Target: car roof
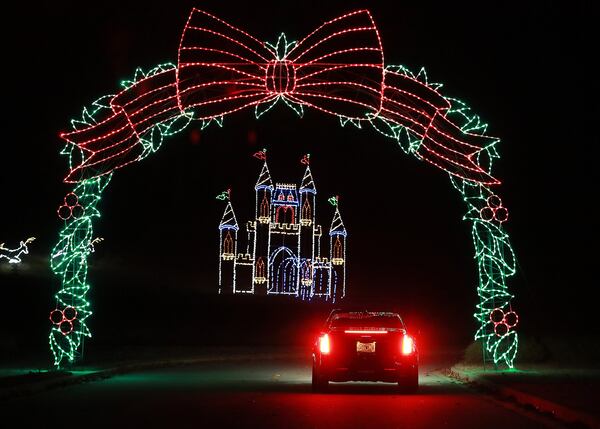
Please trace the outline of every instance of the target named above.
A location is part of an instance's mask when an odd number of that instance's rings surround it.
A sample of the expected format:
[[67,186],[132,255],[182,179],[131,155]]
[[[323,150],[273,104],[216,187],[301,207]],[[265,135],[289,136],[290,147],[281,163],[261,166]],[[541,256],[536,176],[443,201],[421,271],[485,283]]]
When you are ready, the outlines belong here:
[[385,311],[371,311],[365,310],[357,311],[341,309],[336,309],[331,311],[325,323],[328,324],[335,318],[336,319],[340,317],[357,318],[375,316],[394,317],[398,317],[404,326],[404,322],[402,318],[397,312]]
[[384,310],[380,310],[372,309],[374,310],[360,309],[353,309],[339,308],[331,311],[329,315],[329,319],[335,315],[342,314],[354,315],[358,316],[371,314],[370,315],[392,316],[396,316],[400,317],[399,313],[394,311]]
[[375,316],[388,316],[390,317],[399,316],[399,314],[394,312],[382,311],[340,311],[338,312],[332,313],[332,316],[356,317]]

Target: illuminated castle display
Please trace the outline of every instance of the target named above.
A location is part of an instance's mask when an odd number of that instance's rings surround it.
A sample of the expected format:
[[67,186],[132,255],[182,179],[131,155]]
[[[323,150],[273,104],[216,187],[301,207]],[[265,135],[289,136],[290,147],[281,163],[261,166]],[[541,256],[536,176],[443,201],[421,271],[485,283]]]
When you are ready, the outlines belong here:
[[239,228],[231,201],[227,203],[219,228],[219,294],[289,295],[305,299],[317,298],[335,301],[346,296],[346,244],[347,232],[342,220],[336,198],[328,200],[336,207],[328,234],[329,238],[328,257],[323,256],[321,242],[323,234],[322,227],[316,223],[316,196],[317,192],[308,161],[308,155],[302,160],[306,168],[300,187],[295,184],[279,183],[273,184],[264,152],[259,152],[264,163],[255,187],[256,197],[256,212],[254,220],[246,222],[247,239],[243,246],[238,236]]

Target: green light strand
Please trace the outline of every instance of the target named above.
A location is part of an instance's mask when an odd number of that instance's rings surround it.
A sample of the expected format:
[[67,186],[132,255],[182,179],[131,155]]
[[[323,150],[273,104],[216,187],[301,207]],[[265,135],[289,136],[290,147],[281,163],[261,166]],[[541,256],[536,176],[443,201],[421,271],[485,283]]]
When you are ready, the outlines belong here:
[[[90,288],[87,280],[89,255],[93,252],[93,220],[100,217],[100,212],[97,207],[102,193],[112,178],[112,174],[84,180],[74,186],[73,191],[66,195],[64,203],[59,209],[59,217],[64,220],[64,225],[59,234],[59,239],[51,254],[51,269],[60,278],[61,284],[59,291],[55,294],[56,306],[49,317],[53,323],[49,336],[50,348],[54,358],[54,365],[60,367],[66,361],[72,364],[79,356],[79,351],[85,337],[91,337],[91,333],[87,325],[87,320],[92,313],[89,300],[85,297]],[[191,115],[183,114],[177,117],[156,125],[140,138],[144,149],[138,161],[157,151],[165,138],[181,131],[191,122]],[[108,102],[113,96],[107,95],[93,102],[90,108],[84,108],[80,119],[71,120],[72,128],[77,129],[101,122],[104,114],[112,111]],[[156,66],[147,73],[138,68],[132,80],[121,82],[126,89],[138,81],[153,75],[175,67],[172,63]],[[76,160],[83,155],[76,146],[67,144],[61,154],[68,156],[70,169],[76,164]],[[65,317],[65,311],[76,310],[76,318]]]
[[[500,310],[503,314],[517,315],[512,310],[511,302],[513,295],[508,292],[506,279],[515,274],[515,256],[507,234],[501,226],[508,217],[508,211],[503,207],[500,199],[488,186],[463,179],[449,173],[451,184],[460,194],[467,207],[464,219],[471,223],[472,234],[479,279],[477,289],[480,301],[476,308],[474,316],[479,325],[474,338],[482,341],[484,349],[484,359],[497,366],[503,364],[513,369],[518,347],[518,335],[514,328],[519,318],[511,322],[493,320],[493,312]],[[420,158],[417,151],[422,143],[420,138],[404,127],[391,122],[377,115],[369,123],[380,133],[397,141],[404,152]],[[463,133],[486,135],[487,125],[462,101],[446,97],[452,106],[446,116],[454,123],[458,125]],[[499,158],[496,146],[500,139],[493,139],[490,144],[476,154],[478,164],[486,167],[487,172],[491,175],[493,160]],[[387,69],[418,80],[437,91],[442,84],[428,82],[427,75],[423,68],[416,74],[403,66],[388,66]],[[354,122],[346,120],[343,124]]]

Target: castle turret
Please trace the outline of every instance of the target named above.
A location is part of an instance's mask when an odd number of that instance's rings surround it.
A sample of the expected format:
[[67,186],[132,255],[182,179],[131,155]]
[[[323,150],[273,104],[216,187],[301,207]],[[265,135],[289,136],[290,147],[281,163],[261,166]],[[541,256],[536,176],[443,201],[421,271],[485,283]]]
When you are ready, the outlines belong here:
[[335,300],[345,297],[346,289],[346,242],[347,232],[343,223],[338,206],[336,207],[329,234],[330,236],[330,257],[332,274],[329,280],[330,284],[329,293],[331,298]]
[[302,181],[300,188],[300,237],[299,244],[300,266],[300,289],[299,294],[303,297],[310,297],[314,279],[313,268],[313,263],[315,256],[315,236],[314,229],[316,228],[315,221],[316,217],[315,210],[317,192],[310,168],[307,161],[306,169]]
[[272,211],[272,202],[273,184],[266,160],[265,160],[255,187],[256,195],[256,215],[253,227],[253,253],[254,257],[253,278],[253,286],[255,294],[266,295],[268,287],[268,264],[269,248],[270,222]]
[[219,262],[219,294],[230,294],[235,293],[235,282],[236,278],[235,261],[237,250],[237,234],[239,227],[230,201],[228,202],[221,221],[219,225],[220,251]]

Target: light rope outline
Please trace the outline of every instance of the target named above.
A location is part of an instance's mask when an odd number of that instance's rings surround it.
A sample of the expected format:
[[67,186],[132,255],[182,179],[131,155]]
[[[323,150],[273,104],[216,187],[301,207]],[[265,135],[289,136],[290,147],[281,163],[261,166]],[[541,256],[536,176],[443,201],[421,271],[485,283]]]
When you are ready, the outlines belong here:
[[[509,215],[498,218],[494,215],[504,206],[490,186],[500,183],[491,177],[492,160],[499,157],[495,148],[499,140],[485,135],[487,125],[462,102],[439,94],[440,84],[429,83],[423,68],[416,75],[404,66],[388,66],[381,69],[385,80],[403,80],[435,92],[448,107],[441,117],[439,106],[427,119],[427,125],[423,125],[418,118],[404,115],[392,109],[394,105],[402,105],[407,111],[415,111],[413,105],[400,103],[387,95],[385,91],[403,93],[408,97],[415,97],[424,105],[435,107],[430,101],[392,84],[383,85],[380,110],[368,115],[368,119],[339,115],[341,126],[350,124],[359,128],[368,125],[399,143],[404,152],[426,161],[448,172],[453,186],[459,191],[468,208],[464,219],[470,221],[479,277],[478,291],[480,300],[474,316],[480,324],[474,338],[482,340],[486,351],[495,364],[503,363],[512,368],[517,350],[518,338],[516,331],[512,328],[502,335],[498,335],[490,315],[496,308],[510,313],[512,296],[507,290],[506,279],[515,273],[514,254],[502,225]],[[66,219],[52,254],[51,267],[61,279],[61,288],[56,295],[56,310],[61,311],[68,307],[76,309],[77,318],[72,330],[66,334],[56,327],[51,328],[50,343],[55,365],[59,366],[65,359],[73,363],[84,338],[92,336],[85,321],[91,314],[90,305],[85,296],[90,287],[87,283],[87,260],[90,253],[94,218],[101,216],[97,206],[103,191],[110,181],[113,169],[92,177],[81,177],[72,192],[83,209],[79,217],[72,216]],[[138,131],[130,119],[134,115],[124,115],[129,122],[101,137],[113,136],[131,127],[142,149],[141,153],[115,168],[143,159],[159,149],[164,139],[185,129],[195,117],[193,109],[181,109],[180,93],[176,81],[151,90],[156,94],[167,92],[168,97],[155,101],[151,106],[175,98],[180,109],[178,114],[173,114],[153,125],[145,125]],[[102,97],[83,110],[81,119],[72,121],[74,131],[101,125],[107,116],[126,108],[113,104],[114,100],[137,85],[160,75],[179,74],[180,68],[172,64],[162,64],[145,73],[138,68],[133,79],[122,83],[124,90],[119,94]],[[283,92],[277,92],[255,102],[255,113],[258,118],[281,100],[302,116],[304,107],[311,104],[285,93],[289,85],[287,73]],[[357,11],[327,22],[297,44],[288,42],[284,35],[280,36],[276,44],[270,45],[276,53],[276,60],[284,62],[290,46],[294,50],[326,25],[365,11]],[[71,172],[66,181],[72,181],[72,174],[89,154],[83,146],[69,142],[61,153],[68,155]],[[464,136],[485,138],[488,144],[484,146],[471,145],[474,151],[467,156],[460,149],[469,146],[468,142],[459,141],[454,137],[457,131],[433,125],[436,120],[457,127]],[[425,143],[430,131],[460,144],[459,149],[443,146],[438,154]],[[213,123],[223,126],[223,116],[245,106],[215,116],[199,118],[203,128]],[[466,172],[464,177],[444,165],[445,161],[463,166]],[[478,181],[468,176],[469,169],[485,174],[488,179]],[[117,159],[129,152],[125,149],[112,154],[111,158]],[[379,33],[374,25],[368,29],[375,32],[380,45]],[[116,147],[130,137],[125,136],[116,142]],[[337,113],[312,105],[317,109],[332,114]],[[476,168],[466,162],[476,158]],[[160,111],[149,118],[159,117],[166,111]],[[147,105],[135,113],[143,113]],[[415,127],[407,126],[407,121],[411,122]],[[480,166],[487,162],[487,170]],[[418,115],[425,116],[422,111],[417,111]],[[145,117],[140,123],[149,122]],[[286,74],[289,65],[285,63]],[[493,200],[495,207],[489,205]],[[350,67],[357,64],[345,64]]]

